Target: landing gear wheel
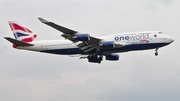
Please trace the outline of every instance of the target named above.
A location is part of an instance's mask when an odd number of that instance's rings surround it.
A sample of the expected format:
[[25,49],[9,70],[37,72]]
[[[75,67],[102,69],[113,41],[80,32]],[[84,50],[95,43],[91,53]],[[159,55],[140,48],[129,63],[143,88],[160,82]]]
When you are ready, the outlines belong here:
[[158,51],[159,47],[158,49],[157,47],[155,51],[157,52],[155,52],[155,56],[158,56]]
[[103,55],[100,55],[100,59],[102,62],[103,58]]
[[102,57],[99,57],[99,63],[98,61],[99,65],[103,59]]
[[155,52],[155,56],[158,56],[158,52]]

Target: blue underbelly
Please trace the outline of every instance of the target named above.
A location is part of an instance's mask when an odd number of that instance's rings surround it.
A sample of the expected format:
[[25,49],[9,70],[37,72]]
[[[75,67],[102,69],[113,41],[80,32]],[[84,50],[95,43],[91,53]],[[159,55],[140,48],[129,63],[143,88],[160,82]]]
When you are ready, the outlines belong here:
[[[120,48],[106,49],[102,49],[101,50],[100,49],[101,53],[112,52],[114,53],[123,52],[129,51],[142,50],[152,49],[162,47],[169,44],[170,43],[149,43],[147,44],[130,44]],[[70,48],[66,49],[61,49],[45,50],[40,52],[42,52],[56,54],[66,55],[73,54],[85,54],[80,48]],[[86,54],[88,54],[96,52],[96,48],[95,50],[93,50],[87,53]]]

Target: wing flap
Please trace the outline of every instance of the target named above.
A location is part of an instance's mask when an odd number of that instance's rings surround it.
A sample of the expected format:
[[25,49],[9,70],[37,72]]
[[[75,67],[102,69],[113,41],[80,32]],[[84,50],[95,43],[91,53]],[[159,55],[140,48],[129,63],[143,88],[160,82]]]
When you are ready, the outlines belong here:
[[82,43],[81,43],[77,45],[80,49],[86,53],[87,52],[91,51],[98,48],[96,46],[95,44],[89,44],[85,42],[84,42]]
[[84,53],[89,52],[93,50],[97,48],[95,47],[91,47],[83,51],[86,52]]

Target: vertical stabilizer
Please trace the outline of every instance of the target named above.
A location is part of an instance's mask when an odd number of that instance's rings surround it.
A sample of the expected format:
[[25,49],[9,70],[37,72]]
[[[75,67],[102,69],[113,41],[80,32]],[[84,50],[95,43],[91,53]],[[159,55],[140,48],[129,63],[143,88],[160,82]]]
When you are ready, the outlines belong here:
[[24,42],[28,42],[26,43],[31,42],[38,36],[30,30],[28,28],[24,27],[16,22],[12,21],[9,21],[9,25],[10,25],[12,32],[13,30],[14,37],[18,40]]

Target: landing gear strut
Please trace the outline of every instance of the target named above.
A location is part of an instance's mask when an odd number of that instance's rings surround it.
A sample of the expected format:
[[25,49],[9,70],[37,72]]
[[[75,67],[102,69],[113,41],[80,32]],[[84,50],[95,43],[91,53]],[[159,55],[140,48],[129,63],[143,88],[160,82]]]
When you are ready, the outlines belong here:
[[158,56],[158,48],[156,48],[155,52],[155,56]]

